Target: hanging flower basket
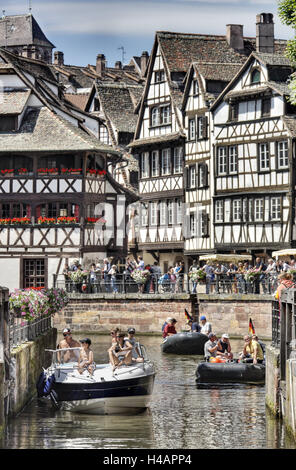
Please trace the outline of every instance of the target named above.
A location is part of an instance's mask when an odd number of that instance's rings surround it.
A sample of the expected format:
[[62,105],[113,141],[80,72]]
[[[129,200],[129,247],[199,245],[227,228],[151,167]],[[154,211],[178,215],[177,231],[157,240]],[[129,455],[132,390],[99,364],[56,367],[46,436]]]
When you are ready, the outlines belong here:
[[259,279],[260,275],[261,275],[261,271],[259,271],[255,269],[249,269],[244,276],[245,280],[248,282],[253,282]]
[[145,284],[145,282],[149,279],[150,275],[150,272],[147,270],[134,269],[136,270],[132,271],[131,276],[136,283],[139,284]]
[[194,282],[202,282],[204,281],[206,277],[206,272],[201,269],[196,270],[198,271],[193,271],[188,273],[188,275],[191,281]]

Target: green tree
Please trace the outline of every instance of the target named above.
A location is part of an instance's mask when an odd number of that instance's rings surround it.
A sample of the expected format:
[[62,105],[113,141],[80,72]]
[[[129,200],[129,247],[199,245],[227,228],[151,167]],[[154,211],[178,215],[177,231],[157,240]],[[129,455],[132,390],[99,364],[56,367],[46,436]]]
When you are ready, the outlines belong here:
[[[296,0],[280,0],[278,3],[278,13],[281,20],[284,25],[291,26],[296,32]],[[287,42],[286,55],[294,67],[296,66],[296,35],[293,36],[295,37]],[[290,96],[289,100],[292,104],[296,105],[296,77],[293,73],[289,86],[290,92]]]

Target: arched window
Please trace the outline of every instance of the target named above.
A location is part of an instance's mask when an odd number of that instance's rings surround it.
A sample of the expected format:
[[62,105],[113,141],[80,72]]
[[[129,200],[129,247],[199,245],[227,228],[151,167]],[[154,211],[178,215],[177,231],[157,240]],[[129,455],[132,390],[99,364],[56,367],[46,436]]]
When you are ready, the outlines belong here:
[[259,83],[261,80],[261,74],[259,69],[254,69],[251,74],[251,81],[252,85],[254,83]]

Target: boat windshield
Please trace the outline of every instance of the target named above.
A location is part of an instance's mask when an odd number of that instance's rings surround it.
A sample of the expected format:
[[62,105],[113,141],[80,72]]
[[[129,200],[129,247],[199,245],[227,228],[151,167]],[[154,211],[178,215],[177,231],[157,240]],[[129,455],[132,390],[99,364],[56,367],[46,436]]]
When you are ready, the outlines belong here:
[[79,359],[80,353],[82,349],[81,347],[76,347],[72,348],[65,348],[53,350],[49,349],[44,350],[52,354],[52,364],[77,364]]

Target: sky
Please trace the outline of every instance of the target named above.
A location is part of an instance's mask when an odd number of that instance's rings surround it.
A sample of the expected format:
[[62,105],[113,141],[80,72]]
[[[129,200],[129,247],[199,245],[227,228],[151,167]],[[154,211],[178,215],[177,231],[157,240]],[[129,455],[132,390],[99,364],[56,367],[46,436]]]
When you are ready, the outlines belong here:
[[52,0],[0,0],[0,15],[5,9],[5,15],[24,14],[29,12],[29,8],[46,36],[55,45],[57,50],[64,52],[65,64],[80,65],[95,64],[97,54],[103,53],[107,61],[107,65],[112,67],[116,61],[120,60],[125,64],[129,63],[131,56],[140,56],[145,51],[151,52],[156,31],[162,30],[189,33],[213,34],[224,35],[226,31],[226,24],[244,24],[244,36],[255,37],[255,30],[256,13],[274,13],[275,37],[279,39],[290,39],[293,35],[293,29],[282,25],[277,14],[278,0]]

